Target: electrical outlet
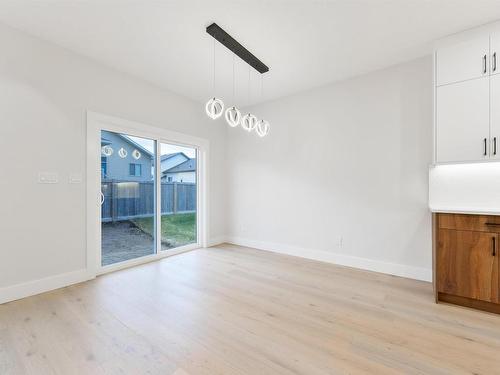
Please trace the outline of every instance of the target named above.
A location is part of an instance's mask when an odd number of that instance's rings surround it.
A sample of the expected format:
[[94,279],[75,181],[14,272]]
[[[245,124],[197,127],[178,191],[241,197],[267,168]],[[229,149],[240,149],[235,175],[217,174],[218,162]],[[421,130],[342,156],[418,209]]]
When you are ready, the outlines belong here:
[[55,172],[39,172],[38,177],[38,183],[43,184],[57,184],[58,182],[58,174]]
[[82,174],[80,173],[73,173],[69,175],[69,183],[72,184],[78,184],[82,183]]
[[343,238],[342,236],[338,236],[337,239],[337,247],[342,248],[343,246]]

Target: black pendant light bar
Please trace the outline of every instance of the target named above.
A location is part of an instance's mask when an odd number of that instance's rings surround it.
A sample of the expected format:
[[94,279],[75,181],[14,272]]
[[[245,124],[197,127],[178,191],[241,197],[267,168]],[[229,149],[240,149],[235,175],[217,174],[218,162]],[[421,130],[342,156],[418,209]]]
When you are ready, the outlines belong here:
[[269,68],[242,45],[231,36],[219,26],[215,23],[213,23],[206,28],[207,33],[217,40],[226,47],[259,72],[262,74],[268,72]]

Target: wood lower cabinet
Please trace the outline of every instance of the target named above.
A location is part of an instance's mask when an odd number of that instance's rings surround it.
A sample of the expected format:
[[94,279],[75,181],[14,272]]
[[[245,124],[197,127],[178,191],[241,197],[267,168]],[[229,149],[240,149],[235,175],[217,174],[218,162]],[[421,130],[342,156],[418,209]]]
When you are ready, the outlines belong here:
[[434,241],[434,256],[435,288],[437,301],[444,301],[494,312],[500,313],[499,243],[500,225],[500,217],[481,215],[435,214]]
[[439,238],[437,259],[438,275],[437,279],[439,292],[491,302],[499,302],[498,258],[495,253],[498,240],[498,234],[492,233],[456,230],[440,229],[438,234]]

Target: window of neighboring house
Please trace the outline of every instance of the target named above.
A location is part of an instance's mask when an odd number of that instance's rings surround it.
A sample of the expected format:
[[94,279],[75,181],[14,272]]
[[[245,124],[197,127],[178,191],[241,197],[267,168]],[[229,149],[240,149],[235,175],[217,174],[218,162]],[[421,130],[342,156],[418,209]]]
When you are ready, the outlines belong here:
[[106,178],[107,176],[107,157],[103,156],[101,156],[101,178]]
[[129,175],[131,176],[140,177],[142,174],[142,165],[140,164],[129,163]]
[[167,182],[172,182],[173,178],[172,176],[168,176],[167,178]]

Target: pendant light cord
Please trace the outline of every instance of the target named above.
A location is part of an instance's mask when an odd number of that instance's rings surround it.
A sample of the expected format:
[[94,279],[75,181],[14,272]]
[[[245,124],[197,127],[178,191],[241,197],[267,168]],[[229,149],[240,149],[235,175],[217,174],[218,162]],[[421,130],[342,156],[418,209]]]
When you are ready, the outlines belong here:
[[263,74],[261,74],[261,100],[263,100]]
[[216,96],[215,91],[216,85],[215,87],[215,82],[216,66],[216,62],[215,51],[216,47],[215,43],[215,39],[213,39],[213,93],[214,97]]
[[[233,52],[233,79],[232,94],[232,98],[233,104],[235,101],[235,55]],[[233,105],[234,107],[234,104]]]

